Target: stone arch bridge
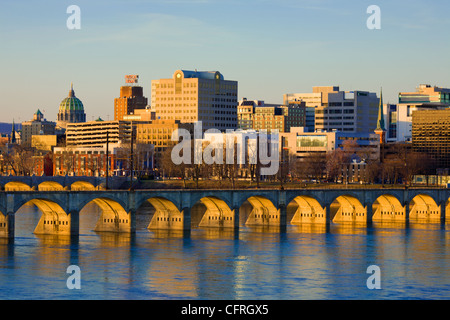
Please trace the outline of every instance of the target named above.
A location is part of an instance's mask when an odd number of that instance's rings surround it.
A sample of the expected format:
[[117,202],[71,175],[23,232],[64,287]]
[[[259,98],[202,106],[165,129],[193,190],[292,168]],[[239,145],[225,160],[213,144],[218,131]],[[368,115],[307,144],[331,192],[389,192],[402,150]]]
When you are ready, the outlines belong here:
[[[11,191],[53,191],[72,190],[76,191],[85,190],[95,190],[104,189],[106,185],[106,177],[84,176],[34,176],[0,176],[0,190]],[[108,177],[108,186],[112,189],[119,189],[121,185],[127,182],[128,178],[124,177],[114,177]]]
[[222,190],[95,190],[71,191],[65,190],[53,191],[37,190],[21,191],[0,191],[0,237],[14,238],[15,217],[20,208],[26,204],[35,204],[40,210],[41,216],[34,232],[38,234],[79,235],[80,211],[90,203],[95,203],[102,211],[95,227],[96,231],[132,233],[136,231],[136,211],[145,204],[149,204],[155,209],[148,229],[169,229],[189,231],[193,227],[230,228],[237,229],[243,225],[280,227],[281,232],[287,224],[298,224],[360,223],[365,224],[373,221],[396,222],[418,221],[433,223],[443,223],[450,214],[450,190],[446,189],[309,189],[287,190],[265,189]]

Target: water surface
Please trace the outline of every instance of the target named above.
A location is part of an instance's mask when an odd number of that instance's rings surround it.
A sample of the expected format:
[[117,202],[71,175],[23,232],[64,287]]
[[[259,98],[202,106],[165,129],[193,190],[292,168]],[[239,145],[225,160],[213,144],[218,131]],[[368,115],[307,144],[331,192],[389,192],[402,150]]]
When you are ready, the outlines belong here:
[[[76,241],[67,237],[39,236],[32,234],[41,214],[34,206],[24,206],[16,215],[16,237],[13,244],[0,241],[0,299],[233,299],[299,300],[304,299],[450,299],[450,255],[449,250],[450,240],[448,226],[439,224],[375,225],[370,227],[350,225],[331,225],[329,229],[319,226],[289,226],[285,234],[272,229],[242,227],[238,233],[229,230],[193,229],[189,239],[179,232],[146,230],[150,216],[143,211],[139,216],[136,235],[99,233],[93,231],[99,212],[89,206],[80,215],[80,235]],[[79,265],[81,272],[81,290],[68,290],[66,283],[69,276],[66,272],[68,265]],[[370,265],[378,265],[381,271],[381,290],[368,290],[366,283],[369,276],[366,271]]]

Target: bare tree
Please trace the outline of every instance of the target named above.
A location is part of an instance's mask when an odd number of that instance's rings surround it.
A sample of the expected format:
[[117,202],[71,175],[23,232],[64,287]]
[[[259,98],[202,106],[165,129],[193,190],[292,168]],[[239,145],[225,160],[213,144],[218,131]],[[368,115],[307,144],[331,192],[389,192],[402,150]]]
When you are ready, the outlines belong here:
[[326,166],[325,164],[326,169],[327,179],[331,181],[335,181],[336,182],[340,176],[342,165],[344,162],[345,156],[342,150],[341,149],[337,149],[327,153],[326,158]]

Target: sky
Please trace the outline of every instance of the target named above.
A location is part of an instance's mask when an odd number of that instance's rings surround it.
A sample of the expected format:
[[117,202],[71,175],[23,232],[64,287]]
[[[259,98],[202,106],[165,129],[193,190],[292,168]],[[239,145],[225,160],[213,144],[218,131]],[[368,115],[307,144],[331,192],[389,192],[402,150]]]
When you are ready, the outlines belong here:
[[[282,103],[284,93],[311,93],[313,86],[338,86],[345,91],[362,90],[380,93],[382,87],[384,102],[397,103],[399,92],[412,91],[421,83],[449,88],[450,4],[448,0],[419,1],[415,0],[148,0],[19,0],[0,0],[0,122],[20,122],[30,120],[39,108],[48,120],[56,121],[59,104],[68,94],[72,82],[77,97],[83,102],[88,121],[101,117],[105,120],[114,119],[114,100],[118,95],[126,74],[138,74],[140,84],[150,101],[152,79],[171,78],[176,70],[220,71],[227,80],[235,80],[239,82],[238,99],[263,100],[269,103]],[[80,7],[80,29],[69,30],[66,23],[72,14],[66,11],[71,4]],[[371,4],[380,7],[380,29],[371,30],[366,26],[371,14],[366,10]]]

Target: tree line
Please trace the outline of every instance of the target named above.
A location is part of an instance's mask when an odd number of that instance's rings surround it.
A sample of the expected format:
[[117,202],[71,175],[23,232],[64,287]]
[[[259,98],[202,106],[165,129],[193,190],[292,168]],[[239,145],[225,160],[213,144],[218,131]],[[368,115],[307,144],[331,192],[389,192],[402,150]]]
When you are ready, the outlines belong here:
[[228,164],[224,161],[221,163],[207,164],[203,161],[194,165],[194,160],[187,164],[183,163],[176,166],[172,161],[172,147],[167,148],[162,154],[161,159],[157,161],[159,173],[166,178],[178,178],[183,180],[184,186],[186,186],[186,180],[194,180],[198,188],[199,180],[216,180],[219,189],[226,180],[234,187],[237,180],[247,180],[250,186],[259,187],[261,181],[277,182],[282,189],[288,183],[308,183],[312,181],[326,183],[347,183],[352,175],[351,165],[355,159],[355,164],[359,164],[361,169],[358,178],[358,183],[369,184],[400,184],[411,185],[414,175],[431,175],[436,174],[435,161],[425,153],[416,152],[411,149],[410,145],[401,143],[390,145],[388,149],[381,149],[379,156],[374,156],[373,150],[369,148],[362,148],[353,140],[343,141],[342,147],[327,153],[321,152],[312,152],[301,158],[285,150],[281,150],[279,158],[280,163],[277,175],[265,176],[260,175],[262,164],[259,160],[255,164],[251,164],[247,161],[242,165],[236,161],[232,164]]

